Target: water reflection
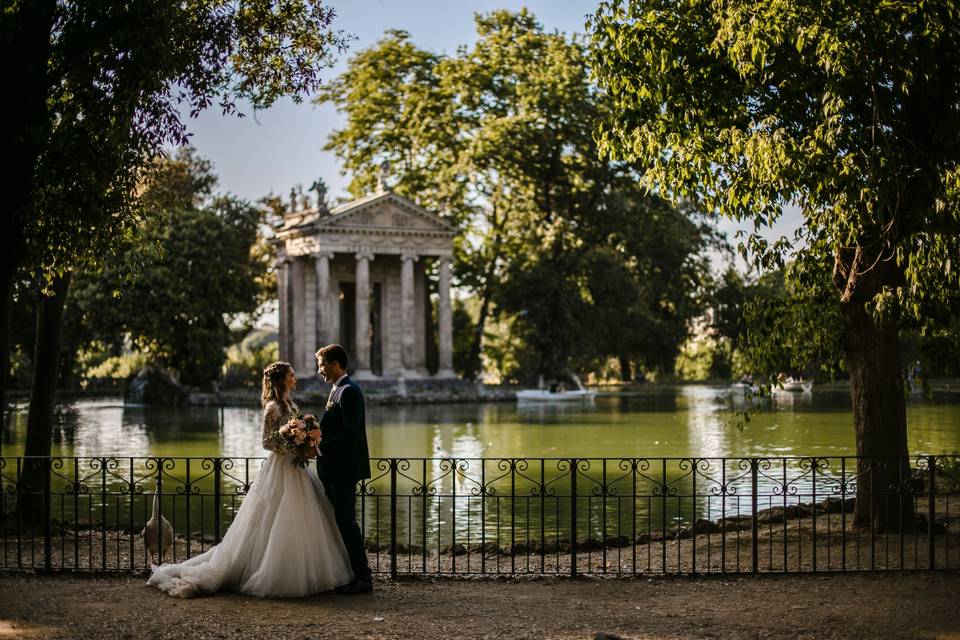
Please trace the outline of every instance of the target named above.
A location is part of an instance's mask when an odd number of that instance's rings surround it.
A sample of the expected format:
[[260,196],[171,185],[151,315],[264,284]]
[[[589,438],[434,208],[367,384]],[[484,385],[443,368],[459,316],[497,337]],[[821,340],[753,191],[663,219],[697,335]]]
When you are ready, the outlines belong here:
[[[812,393],[778,393],[761,401],[741,431],[735,425],[738,412],[745,408],[743,396],[731,395],[727,388],[693,385],[598,397],[593,404],[477,404],[370,406],[368,410],[368,438],[372,455],[383,457],[595,457],[647,456],[656,457],[724,457],[778,455],[850,455],[855,451],[848,392],[815,389]],[[120,398],[67,401],[57,407],[52,438],[55,455],[143,457],[148,456],[203,456],[261,457],[261,414],[258,407],[195,407],[176,409],[124,405]],[[960,404],[948,398],[911,398],[908,404],[909,446],[914,453],[947,453],[960,450]],[[21,402],[10,415],[2,435],[4,455],[20,454],[26,436],[27,406]],[[323,407],[304,406],[302,410],[319,413]]]
[[[715,520],[751,513],[755,485],[758,510],[846,498],[855,491],[855,461],[851,458],[785,459],[772,457],[763,460],[630,458],[610,459],[425,459],[401,460],[392,479],[390,463],[374,460],[375,476],[361,491],[360,506],[367,538],[385,540],[394,526],[401,539],[427,541],[435,549],[454,541],[466,543],[488,540],[542,539],[546,536],[604,539],[689,525],[700,519]],[[159,470],[155,458],[67,458],[56,461],[51,479],[52,507],[59,520],[100,527],[139,530],[148,515],[158,470],[163,478],[162,511],[178,531],[216,537],[226,530],[260,469],[262,458],[224,460],[219,468],[209,459],[166,458]],[[0,490],[16,480],[10,460],[0,460]],[[396,499],[390,498],[391,479],[397,483]]]
[[727,437],[728,429],[716,419],[717,407],[717,391],[706,387],[698,387],[690,386],[682,388],[684,403],[687,408],[687,436],[691,453],[704,456],[721,456],[730,449]]
[[218,408],[219,434],[219,450],[223,456],[236,457],[261,455],[262,449],[262,416],[261,411],[255,408],[235,408]]
[[594,401],[568,402],[546,403],[542,402],[518,403],[516,409],[518,420],[526,423],[537,424],[557,424],[579,419],[588,414],[595,413],[597,409]]
[[[593,404],[550,405],[480,404],[369,406],[368,437],[372,456],[406,458],[399,481],[401,496],[396,503],[399,532],[411,540],[474,540],[480,535],[509,541],[511,535],[570,535],[572,475],[565,457],[591,458],[588,468],[577,471],[578,536],[646,530],[742,512],[750,506],[743,493],[717,492],[718,487],[735,488],[748,481],[742,457],[773,457],[772,467],[757,478],[764,508],[784,504],[783,486],[790,481],[797,491],[789,501],[812,502],[812,475],[793,463],[786,478],[780,457],[853,455],[854,436],[847,392],[815,391],[811,394],[777,394],[761,401],[742,431],[731,421],[745,404],[722,387],[684,386],[629,394],[600,396]],[[146,516],[156,471],[154,457],[177,458],[163,475],[171,513],[184,526],[212,528],[213,514],[220,513],[224,529],[262,464],[261,413],[258,407],[197,407],[174,409],[124,405],[119,398],[69,401],[58,406],[52,435],[54,456],[116,456],[118,477],[108,475],[109,491],[101,495],[97,483],[104,470],[88,462],[76,471],[81,478],[91,475],[89,495],[63,495],[58,504],[61,519],[96,517],[105,503],[120,525]],[[908,405],[909,445],[912,453],[949,453],[960,449],[960,404],[954,400],[911,398]],[[362,500],[363,516],[372,534],[389,532],[388,464]],[[5,456],[20,455],[26,434],[27,407],[18,404],[2,434]],[[217,498],[209,457],[234,457],[235,465],[224,470]],[[820,473],[819,497],[831,489],[839,470],[834,465]],[[694,469],[689,458],[733,458],[725,464],[714,460]],[[74,472],[67,463],[54,489],[63,488]],[[147,494],[129,495],[130,486],[139,487]],[[323,407],[303,406],[303,411],[319,413]],[[663,485],[675,492],[664,495]]]

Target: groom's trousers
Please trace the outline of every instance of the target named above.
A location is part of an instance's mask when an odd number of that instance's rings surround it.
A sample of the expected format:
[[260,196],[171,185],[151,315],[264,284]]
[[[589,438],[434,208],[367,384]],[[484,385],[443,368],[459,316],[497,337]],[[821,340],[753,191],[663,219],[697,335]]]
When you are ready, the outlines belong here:
[[367,581],[371,581],[371,573],[365,552],[362,533],[356,519],[356,482],[342,482],[323,480],[324,489],[334,508],[336,523],[345,545],[349,560],[356,579]]

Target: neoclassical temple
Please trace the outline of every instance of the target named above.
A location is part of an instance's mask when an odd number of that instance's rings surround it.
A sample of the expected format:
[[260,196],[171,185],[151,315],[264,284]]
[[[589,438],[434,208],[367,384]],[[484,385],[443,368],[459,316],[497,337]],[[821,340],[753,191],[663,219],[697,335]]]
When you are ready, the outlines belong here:
[[[453,378],[452,357],[452,317],[450,297],[451,264],[455,229],[447,220],[384,188],[376,193],[330,210],[323,208],[288,212],[276,234],[280,337],[280,358],[291,362],[300,377],[316,375],[315,351],[319,346],[336,342],[346,347],[351,356],[350,374],[359,379]],[[436,273],[439,282],[436,322],[428,288],[427,273]]]

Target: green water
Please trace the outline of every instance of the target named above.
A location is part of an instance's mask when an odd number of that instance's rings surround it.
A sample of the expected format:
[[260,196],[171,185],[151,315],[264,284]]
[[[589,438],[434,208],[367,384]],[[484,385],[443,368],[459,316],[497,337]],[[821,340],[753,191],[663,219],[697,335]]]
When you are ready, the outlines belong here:
[[[372,458],[405,458],[395,470],[397,533],[406,542],[440,547],[450,541],[475,542],[494,535],[499,539],[569,535],[574,504],[579,537],[632,533],[749,512],[751,482],[756,482],[759,508],[814,501],[855,490],[855,463],[837,457],[855,455],[854,436],[847,391],[818,389],[809,394],[779,394],[760,403],[759,410],[740,430],[735,425],[736,411],[745,409],[744,400],[721,387],[688,386],[598,397],[594,403],[565,405],[472,404],[368,407],[368,438]],[[199,531],[203,536],[226,529],[262,462],[260,411],[252,407],[163,409],[123,405],[121,398],[65,402],[56,409],[53,456],[61,456],[51,471],[52,511],[59,520],[138,530],[148,517],[158,474],[162,480],[162,511],[170,516],[177,531]],[[946,454],[960,450],[960,403],[950,395],[932,399],[912,396],[907,403],[910,454]],[[383,542],[390,535],[390,468],[384,463],[374,464],[374,476],[359,501],[366,536]],[[3,433],[0,463],[0,507],[10,511],[17,462],[11,458],[21,455],[26,432],[26,406],[19,405]],[[769,458],[753,479],[747,457]],[[812,470],[809,461],[786,459],[795,456],[823,457],[823,466]],[[231,458],[215,473],[211,457]],[[581,458],[574,474],[565,458]],[[157,473],[156,458],[164,458],[162,474]],[[302,406],[301,410],[320,412],[321,407]],[[702,458],[695,468],[685,458]]]
[[[730,395],[725,388],[686,386],[628,395],[598,397],[593,404],[523,406],[512,403],[368,407],[368,438],[372,457],[652,457],[833,456],[854,455],[854,438],[848,394],[841,390],[815,390],[810,394],[778,394],[760,404],[760,411],[740,430],[731,422],[744,400]],[[253,407],[171,409],[124,406],[120,398],[69,401],[56,408],[53,455],[138,457],[151,456],[200,457],[205,456],[258,457],[264,454],[260,446],[260,411]],[[911,397],[908,402],[908,435],[911,454],[942,454],[960,450],[960,401]],[[21,455],[26,432],[26,405],[18,404],[2,437],[3,456]],[[320,412],[322,407],[302,406],[302,410]]]

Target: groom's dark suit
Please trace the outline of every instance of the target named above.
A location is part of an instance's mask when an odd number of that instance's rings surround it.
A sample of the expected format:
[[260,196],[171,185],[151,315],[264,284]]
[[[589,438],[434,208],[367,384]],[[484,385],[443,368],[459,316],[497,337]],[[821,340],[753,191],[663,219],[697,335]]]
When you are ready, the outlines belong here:
[[358,385],[346,376],[334,388],[320,422],[322,438],[319,448],[322,455],[318,459],[318,473],[335,511],[336,522],[345,545],[356,580],[370,582],[371,575],[364,548],[362,533],[356,521],[355,508],[356,482],[370,477],[370,464],[365,428],[365,411],[363,395]]

